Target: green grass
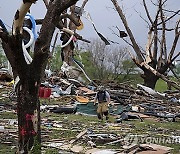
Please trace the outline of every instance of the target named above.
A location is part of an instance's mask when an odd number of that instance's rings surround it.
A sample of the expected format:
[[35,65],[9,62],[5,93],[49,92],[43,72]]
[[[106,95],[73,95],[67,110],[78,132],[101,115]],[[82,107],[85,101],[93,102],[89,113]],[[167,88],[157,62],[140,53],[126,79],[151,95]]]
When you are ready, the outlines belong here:
[[4,144],[0,144],[0,154],[14,154],[16,152],[16,148],[14,148],[11,146],[6,145]]
[[[160,92],[164,92],[164,91],[168,90],[168,88],[167,84],[164,80],[160,79],[159,79],[156,84],[156,85],[155,89]],[[177,83],[178,83],[177,79],[174,77],[170,77],[169,80],[171,80]],[[175,91],[175,88],[171,87],[173,91],[174,89]],[[180,84],[180,83],[179,82],[179,84]]]
[[46,149],[45,154],[58,154],[59,153],[57,149],[49,148],[50,149]]
[[[143,122],[138,121],[140,120],[123,121],[123,123],[118,125],[119,129],[113,129],[113,127],[111,127],[105,128],[106,124],[105,125],[105,121],[101,122],[99,122],[97,117],[95,116],[90,116],[71,114],[62,114],[48,113],[46,112],[41,114],[42,118],[49,119],[57,121],[61,121],[60,123],[64,126],[61,128],[56,128],[52,127],[48,128],[49,127],[42,126],[43,130],[49,130],[48,134],[49,136],[50,137],[46,140],[49,141],[52,139],[65,139],[70,141],[70,140],[74,138],[82,131],[87,128],[91,129],[95,132],[98,133],[102,133],[102,130],[103,130],[103,133],[113,133],[117,134],[121,136],[128,134],[126,133],[137,134],[141,134],[159,137],[166,135],[166,136],[170,135],[170,132],[174,132],[176,135],[176,132],[180,130],[180,121],[175,122],[171,122],[161,121],[163,122],[148,119]],[[10,154],[14,152],[14,150],[11,150],[9,146],[0,145],[0,153],[5,153]],[[167,144],[167,146],[174,148],[172,151],[173,154],[179,153],[180,147],[179,145],[175,144]],[[59,152],[57,150],[52,148],[48,148],[45,153],[47,154],[51,153],[55,154]],[[118,144],[110,146],[110,145],[104,147],[107,148],[111,148],[116,149],[120,148],[120,144]],[[114,123],[115,119],[113,116],[110,116],[110,122]],[[120,128],[127,130],[126,132],[120,131]],[[161,128],[164,132],[156,130],[159,129]],[[98,127],[102,127],[104,129],[98,129],[100,128]],[[97,144],[98,146],[102,146],[101,144]],[[8,117],[8,114],[3,115]]]
[[16,119],[17,117],[16,113],[8,112],[0,112],[0,119]]
[[176,130],[180,130],[180,123],[179,119],[177,122],[171,122],[161,121],[163,122],[152,120],[145,120],[142,122],[141,122],[134,120],[135,121],[130,121],[130,123],[135,125],[136,129],[142,129],[140,128],[146,129],[150,128],[148,127],[151,126],[151,128],[160,128],[167,129]]
[[164,146],[167,146],[173,148],[173,150],[171,150],[171,154],[179,154],[180,152],[180,145],[178,144],[164,144]]
[[[119,82],[123,82],[122,83],[127,81],[131,81],[130,83],[133,87],[137,87],[137,84],[143,84],[143,80],[140,76],[139,74],[132,74],[127,76],[129,77],[125,80],[122,80],[123,76],[124,75],[120,75],[119,80]],[[168,90],[167,84],[164,80],[160,79],[159,79],[156,84],[155,89],[156,91],[163,92],[167,90]],[[172,80],[176,82],[178,81],[174,78],[172,77],[169,79]],[[173,86],[172,89],[174,90]]]
[[[130,81],[129,83],[134,87],[136,88],[137,86],[137,84],[143,84],[143,80],[140,76],[139,74],[130,74],[132,75],[128,75],[128,76],[125,80],[121,80],[123,79],[123,75],[120,75],[119,79],[118,77],[120,83],[124,83],[122,82],[126,83],[126,81]],[[167,90],[167,86],[166,82],[161,79],[159,79],[156,84],[155,89],[156,91],[163,92]]]
[[[131,125],[133,129],[128,133],[130,133],[135,135],[136,134],[142,135],[146,135],[157,138],[165,138],[169,139],[172,134],[177,134],[177,136],[179,136],[178,133],[180,130],[180,120],[179,120],[176,122],[164,122],[166,121],[161,122],[152,120],[144,120],[144,122],[140,122],[136,120],[134,120],[132,121],[123,122],[130,125]],[[180,145],[177,143],[173,143],[167,144],[169,143],[163,144],[165,143],[158,143],[164,146],[167,146],[172,148],[174,149],[170,152],[174,154],[179,154],[180,152]],[[172,141],[171,139],[170,141]]]
[[166,82],[161,79],[159,79],[156,84],[155,89],[156,91],[163,92],[167,90],[167,86]]

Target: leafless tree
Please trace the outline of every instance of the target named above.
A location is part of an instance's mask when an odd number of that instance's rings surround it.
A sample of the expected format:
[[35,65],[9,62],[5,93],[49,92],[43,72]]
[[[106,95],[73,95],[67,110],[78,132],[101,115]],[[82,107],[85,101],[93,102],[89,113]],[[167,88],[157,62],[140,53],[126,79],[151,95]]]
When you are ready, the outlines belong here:
[[[119,30],[119,37],[123,39],[125,41],[130,45],[131,45],[136,54],[136,56],[131,55],[132,58],[135,63],[139,68],[143,70],[144,74],[142,74],[142,78],[144,79],[144,84],[149,87],[154,88],[157,81],[160,78],[172,85],[174,87],[180,90],[180,86],[176,83],[166,78],[168,68],[170,68],[172,64],[173,61],[180,55],[180,51],[176,51],[176,47],[178,43],[179,39],[180,31],[180,19],[177,19],[176,26],[175,24],[173,28],[169,28],[167,23],[169,22],[180,13],[180,10],[175,10],[171,11],[166,9],[165,7],[168,0],[157,0],[156,3],[154,1],[154,6],[157,7],[157,11],[155,17],[151,16],[149,9],[146,3],[148,1],[146,0],[142,0],[145,11],[147,18],[146,22],[148,23],[149,29],[148,34],[147,32],[148,38],[146,48],[143,50],[138,44],[132,32],[124,13],[117,0],[111,0],[115,8],[118,13],[121,20],[126,30],[128,36],[130,40],[130,42],[121,35],[122,31]],[[168,50],[167,45],[167,33],[172,33],[173,36],[174,34],[174,39],[170,50]]]
[[95,73],[97,78],[102,79],[115,79],[124,71],[121,63],[129,57],[128,52],[126,47],[122,47],[114,45],[108,45],[110,46],[105,45],[105,43],[99,39],[93,39],[91,42],[91,44],[88,44],[86,50],[88,50],[92,55],[92,62],[96,68]]
[[114,46],[110,47],[110,51],[107,53],[109,53],[108,55],[109,59],[108,57],[109,65],[109,71],[110,69],[113,75],[112,76],[114,80],[118,78],[119,75],[124,73],[125,71],[123,69],[123,61],[128,59],[128,55],[129,57],[127,50],[128,50],[127,47]]
[[107,46],[106,47],[105,43],[98,39],[93,39],[90,44],[87,45],[86,50],[87,50],[91,53],[92,57],[92,62],[96,68],[95,73],[94,71],[95,75],[94,76],[100,79],[104,79],[107,78],[108,75],[106,70],[107,66],[106,68],[107,62],[107,56],[108,58],[107,53],[108,55]]

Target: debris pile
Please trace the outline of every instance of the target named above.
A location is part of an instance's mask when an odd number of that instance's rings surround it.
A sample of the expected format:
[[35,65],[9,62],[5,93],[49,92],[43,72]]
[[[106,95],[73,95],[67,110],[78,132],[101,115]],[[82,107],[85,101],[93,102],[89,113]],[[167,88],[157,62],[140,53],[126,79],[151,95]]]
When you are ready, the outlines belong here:
[[[149,144],[141,142],[131,135],[132,132],[139,129],[133,122],[142,123],[147,120],[157,122],[175,122],[179,123],[180,112],[179,111],[180,107],[179,92],[175,91],[168,91],[164,93],[160,93],[153,90],[140,84],[135,88],[127,84],[117,84],[113,82],[108,82],[104,84],[105,89],[110,93],[111,101],[109,108],[109,112],[113,120],[105,122],[103,121],[97,121],[96,114],[97,106],[94,106],[94,98],[96,94],[96,87],[92,85],[86,86],[78,81],[73,79],[63,79],[56,76],[41,84],[39,91],[39,96],[41,101],[42,131],[42,136],[43,152],[50,148],[55,148],[61,153],[81,153],[94,154],[105,153],[109,154],[124,153],[166,153],[173,149],[155,144]],[[18,138],[17,125],[16,117],[11,120],[11,118],[0,119],[0,143],[8,145],[12,147],[16,146],[16,142]],[[5,102],[0,102],[0,115],[7,113],[16,116],[16,102],[9,99],[9,94],[14,92],[12,86],[13,85],[2,83],[1,96]],[[146,138],[154,136],[154,132],[168,135],[175,143],[179,143],[180,139],[180,130],[173,131],[157,128],[152,125],[147,125],[148,129],[143,130],[140,135]],[[69,119],[77,115],[79,119]],[[88,121],[86,119],[87,116],[92,118],[92,120]],[[108,148],[115,146],[117,148]],[[126,123],[126,121],[130,121],[130,123]]]

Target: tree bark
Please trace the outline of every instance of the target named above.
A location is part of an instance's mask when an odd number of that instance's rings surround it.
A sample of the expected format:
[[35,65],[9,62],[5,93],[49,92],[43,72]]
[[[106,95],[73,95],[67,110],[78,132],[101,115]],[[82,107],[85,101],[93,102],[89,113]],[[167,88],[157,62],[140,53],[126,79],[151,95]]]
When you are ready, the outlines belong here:
[[150,71],[149,70],[145,70],[147,71],[144,71],[144,74],[140,76],[144,79],[144,85],[153,89],[155,88],[156,83],[159,78]]
[[[18,103],[17,107],[18,121],[18,125],[19,141],[18,139],[19,145],[19,153],[28,153],[28,151],[34,151],[34,149],[38,150],[35,152],[40,153],[40,148],[36,148],[41,144],[40,131],[41,133],[39,125],[40,123],[40,108],[39,110],[40,105],[39,103],[37,93],[38,95],[38,85],[34,85],[31,80],[25,81],[21,81],[18,83],[17,92]],[[34,143],[39,143],[35,145]],[[28,75],[29,77],[32,75]]]
[[43,77],[49,54],[49,50],[50,44],[55,28],[59,21],[59,17],[63,11],[72,5],[73,5],[79,0],[51,0],[48,7],[48,10],[42,24],[39,37],[35,44],[33,61],[29,64],[26,63],[22,47],[22,37],[23,39],[22,30],[22,26],[25,15],[29,9],[32,3],[37,0],[23,0],[23,3],[21,7],[16,13],[13,26],[13,32],[12,36],[10,36],[4,32],[0,31],[0,37],[3,42],[3,47],[5,51],[6,55],[10,62],[13,70],[19,78],[19,82],[16,86],[17,101],[18,103],[17,107],[18,121],[18,131],[19,135],[18,146],[18,153],[22,153],[26,154],[30,152],[33,153],[41,153],[40,150],[41,137],[40,132],[40,105],[38,95],[38,91],[41,81],[42,77]]

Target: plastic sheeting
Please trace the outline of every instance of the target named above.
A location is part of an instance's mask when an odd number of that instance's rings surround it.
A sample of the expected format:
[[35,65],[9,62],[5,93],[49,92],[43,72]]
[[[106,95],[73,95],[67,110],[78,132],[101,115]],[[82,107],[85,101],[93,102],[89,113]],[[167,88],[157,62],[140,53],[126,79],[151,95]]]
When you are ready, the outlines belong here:
[[[82,103],[78,103],[77,106],[77,112],[78,112],[90,115],[95,115],[97,114],[96,109],[97,111],[97,106],[98,105],[94,106],[94,102],[90,102],[86,104]],[[131,108],[127,107],[123,107],[125,106],[118,104],[120,105],[110,106],[109,109],[109,113],[113,115],[116,115],[122,113],[122,112],[124,109],[128,110]]]

